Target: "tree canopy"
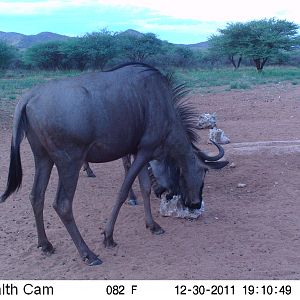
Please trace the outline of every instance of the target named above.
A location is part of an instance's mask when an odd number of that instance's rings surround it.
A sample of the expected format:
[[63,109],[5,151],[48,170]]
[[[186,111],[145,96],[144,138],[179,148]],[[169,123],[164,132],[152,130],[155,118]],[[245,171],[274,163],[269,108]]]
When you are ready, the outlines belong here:
[[229,23],[225,29],[219,29],[220,35],[213,35],[209,40],[210,48],[210,52],[216,56],[226,55],[235,68],[239,67],[243,57],[244,53],[244,49],[246,45],[244,38],[247,28],[245,24],[241,23]]
[[114,38],[114,34],[105,29],[99,32],[95,32],[86,34],[81,40],[79,40],[84,51],[88,58],[88,63],[91,68],[95,69],[99,69],[103,70],[105,66],[110,60],[116,56],[117,52],[116,46]]
[[161,53],[162,41],[156,37],[156,35],[152,33],[147,33],[140,36],[129,34],[125,34],[118,37],[119,50],[122,54],[123,57],[127,58],[127,60],[134,62],[144,62],[151,56]]
[[252,59],[258,71],[262,70],[265,64],[269,59],[274,57],[279,54],[281,50],[289,51],[298,44],[297,32],[298,26],[297,24],[283,20],[273,19],[266,19],[251,21],[244,23],[229,23],[225,29],[219,29],[219,35],[215,35],[210,38],[211,51],[228,56],[235,68],[238,68],[243,56]]

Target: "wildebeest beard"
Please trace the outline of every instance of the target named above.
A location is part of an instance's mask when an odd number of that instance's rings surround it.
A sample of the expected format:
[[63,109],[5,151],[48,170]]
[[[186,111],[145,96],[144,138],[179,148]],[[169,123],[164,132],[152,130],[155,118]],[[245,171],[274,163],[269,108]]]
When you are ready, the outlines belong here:
[[[167,200],[171,200],[175,196],[180,196],[179,200],[182,206],[182,207],[186,207],[192,210],[201,208],[201,202],[196,206],[191,204],[189,200],[188,189],[183,176],[181,175],[181,171],[177,164],[175,160],[170,157],[165,157],[161,162],[157,162],[148,168],[149,176],[150,174],[152,188],[155,194],[158,198],[162,198],[163,194]],[[165,173],[156,173],[157,166],[162,167]],[[199,199],[203,200],[202,199],[202,195],[203,183],[199,193]],[[163,179],[169,178],[167,182]]]

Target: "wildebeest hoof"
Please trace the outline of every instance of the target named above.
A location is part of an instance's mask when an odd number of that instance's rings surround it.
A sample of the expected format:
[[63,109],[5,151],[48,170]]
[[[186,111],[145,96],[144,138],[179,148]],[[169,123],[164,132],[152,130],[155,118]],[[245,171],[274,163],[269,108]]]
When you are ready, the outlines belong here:
[[152,224],[154,225],[147,225],[146,223],[146,228],[149,228],[152,234],[154,234],[159,235],[164,233],[165,232],[163,228],[159,225],[156,223]]
[[45,255],[49,256],[55,252],[55,249],[50,242],[46,242],[48,243],[39,244],[38,247],[39,249],[40,247],[42,251]]
[[129,205],[134,206],[138,205],[138,203],[136,199],[129,199],[128,202]]
[[90,254],[92,255],[85,255],[87,256],[83,257],[83,260],[87,265],[92,266],[101,265],[102,263],[101,259],[97,258],[99,257],[94,254]]
[[91,266],[101,265],[102,263],[102,261],[98,258],[97,258],[93,260],[88,262],[88,265]]
[[112,236],[108,236],[108,238],[105,232],[103,232],[104,238],[104,239],[103,243],[106,248],[113,248],[118,245],[117,244],[116,241],[115,243]]
[[103,243],[105,244],[103,245],[107,248],[111,249],[117,246],[117,243],[115,242],[114,241],[111,237],[111,239],[105,238]]

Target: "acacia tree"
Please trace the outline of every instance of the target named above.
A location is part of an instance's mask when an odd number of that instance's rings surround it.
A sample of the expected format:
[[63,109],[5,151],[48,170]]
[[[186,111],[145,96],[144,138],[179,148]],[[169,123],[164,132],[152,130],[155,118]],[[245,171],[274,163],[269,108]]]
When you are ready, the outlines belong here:
[[243,40],[245,33],[246,29],[246,25],[238,22],[239,23],[229,23],[225,29],[219,29],[220,35],[212,35],[209,40],[209,46],[210,44],[209,50],[213,56],[218,57],[225,55],[228,57],[230,62],[231,62],[235,69],[238,69],[241,63],[243,57],[244,51],[243,53],[244,47],[244,40]]
[[245,55],[253,60],[258,71],[262,70],[265,64],[269,59],[278,55],[282,50],[289,51],[295,46],[296,46],[298,42],[296,37],[297,33],[298,25],[294,23],[283,20],[279,20],[273,19],[266,20],[252,21],[247,23],[248,30],[248,34],[244,37],[246,46],[244,52]]
[[25,63],[34,67],[42,69],[52,70],[61,69],[63,62],[63,54],[61,51],[61,47],[64,42],[58,41],[52,41],[50,42],[40,43],[33,46],[27,49],[25,53]]
[[194,51],[189,48],[185,46],[177,46],[173,45],[171,46],[170,46],[167,53],[166,54],[169,58],[168,60],[171,65],[176,67],[183,68],[189,67],[193,65],[195,62],[195,51]]
[[[211,50],[229,56],[233,65],[238,68],[243,56],[252,59],[258,71],[262,70],[266,62],[271,58],[279,54],[281,50],[289,51],[296,45],[298,44],[297,33],[298,25],[292,22],[289,22],[285,20],[278,20],[274,18],[270,19],[265,19],[243,23],[229,23],[225,29],[219,29],[220,35],[212,36],[210,40],[211,44]],[[237,56],[237,63],[233,58]]]
[[61,53],[63,54],[63,58],[62,62],[64,70],[65,69],[80,69],[78,70],[82,71],[85,69],[89,62],[89,55],[88,50],[82,40],[82,38],[74,38],[64,42],[61,46]]
[[156,35],[152,33],[145,33],[147,34],[138,35],[126,34],[119,36],[118,35],[119,52],[122,53],[122,56],[127,58],[130,62],[144,62],[151,56],[159,54],[162,50],[162,41],[156,37]]
[[82,39],[81,37],[81,42],[85,50],[85,54],[89,57],[88,62],[90,66],[94,69],[99,69],[103,70],[105,66],[110,60],[116,56],[117,52],[115,40],[115,35],[105,29],[99,32],[95,32],[86,34]]

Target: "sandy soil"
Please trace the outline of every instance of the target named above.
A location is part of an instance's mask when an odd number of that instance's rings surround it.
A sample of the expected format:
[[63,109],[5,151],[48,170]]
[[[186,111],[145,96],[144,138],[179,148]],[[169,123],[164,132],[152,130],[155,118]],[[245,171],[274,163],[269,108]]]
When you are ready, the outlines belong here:
[[[36,246],[36,231],[32,211],[28,197],[32,185],[34,170],[32,155],[26,140],[22,145],[22,158],[24,174],[22,189],[0,205],[0,279],[300,279],[300,200],[300,156],[299,151],[269,151],[268,146],[256,151],[233,151],[233,143],[226,146],[227,151],[226,158],[236,164],[235,168],[227,167],[220,171],[212,171],[207,175],[204,193],[206,210],[203,216],[194,221],[163,217],[158,214],[159,200],[152,196],[152,203],[155,220],[167,231],[164,235],[154,236],[145,228],[142,205],[132,207],[127,204],[122,208],[116,225],[115,236],[118,246],[111,250],[103,247],[101,232],[109,215],[123,177],[123,170],[119,161],[91,166],[98,177],[90,180],[82,171],[74,201],[74,213],[78,226],[91,249],[97,253],[104,262],[101,266],[89,267],[82,262],[73,243],[52,207],[52,203],[56,192],[57,174],[53,171],[46,195],[45,219],[48,235],[57,250],[51,257],[44,256]],[[281,83],[277,85],[264,85],[252,90],[223,92],[193,95],[192,99],[198,112],[217,112],[218,126],[224,130],[234,144],[244,142],[289,141],[300,141],[300,86]],[[11,117],[0,110],[0,192],[4,190],[7,176],[11,129]],[[203,148],[209,150],[211,146],[207,145],[207,129],[201,132]],[[245,183],[247,187],[237,188],[238,183]],[[135,188],[141,200],[138,187],[135,183]]]

